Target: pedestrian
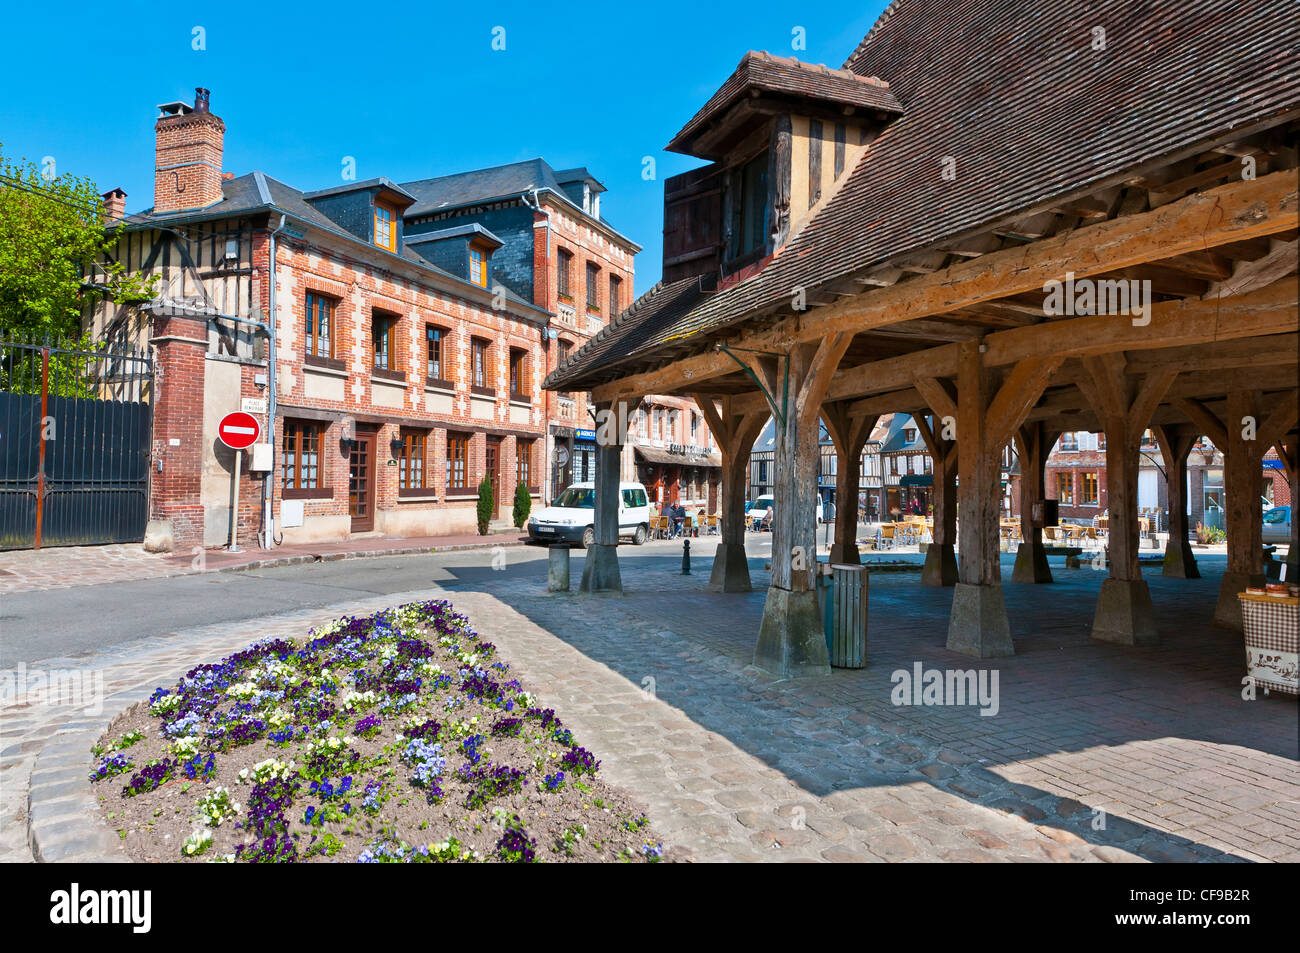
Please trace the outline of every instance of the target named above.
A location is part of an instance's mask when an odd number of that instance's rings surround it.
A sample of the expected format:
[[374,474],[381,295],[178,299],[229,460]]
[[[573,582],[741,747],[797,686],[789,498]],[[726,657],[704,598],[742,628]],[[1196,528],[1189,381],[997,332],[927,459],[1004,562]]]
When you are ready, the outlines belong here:
[[672,511],[673,539],[681,535],[686,513],[685,509],[681,505],[679,500],[673,504]]

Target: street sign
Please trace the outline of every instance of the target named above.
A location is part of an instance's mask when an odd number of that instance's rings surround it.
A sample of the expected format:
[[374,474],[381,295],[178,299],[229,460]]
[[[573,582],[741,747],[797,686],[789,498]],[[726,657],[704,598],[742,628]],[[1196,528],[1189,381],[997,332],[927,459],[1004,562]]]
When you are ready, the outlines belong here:
[[267,400],[264,398],[242,398],[240,409],[243,413],[257,415],[264,415],[267,411]]
[[233,450],[242,450],[254,444],[260,435],[260,426],[256,418],[245,412],[233,412],[223,417],[218,427],[218,436],[222,443]]

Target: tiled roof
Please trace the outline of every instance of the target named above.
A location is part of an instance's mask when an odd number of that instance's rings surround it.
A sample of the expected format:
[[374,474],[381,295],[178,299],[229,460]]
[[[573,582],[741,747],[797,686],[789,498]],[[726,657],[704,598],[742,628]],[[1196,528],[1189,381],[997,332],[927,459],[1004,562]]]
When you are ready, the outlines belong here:
[[[655,352],[668,342],[706,345],[709,334],[788,303],[796,286],[809,292],[869,267],[1124,174],[1128,170],[1256,122],[1277,121],[1300,108],[1300,19],[1288,0],[990,0],[895,0],[845,64],[858,75],[883,77],[905,108],[905,114],[885,128],[859,161],[847,182],[764,269],[747,280],[698,301],[688,312],[659,320],[585,358],[577,356],[548,378],[548,386],[588,387],[618,376],[620,363],[664,360]],[[956,180],[940,179],[941,162],[947,155],[956,159]],[[1106,28],[1105,49],[1094,49],[1093,25]]]
[[832,69],[820,64],[809,64],[790,57],[778,57],[765,52],[751,51],[743,57],[737,68],[710,99],[674,137],[665,149],[690,154],[688,142],[703,125],[752,90],[793,95],[830,103],[868,108],[895,115],[902,113],[902,108],[886,83],[877,78],[863,76],[846,69]]
[[401,187],[416,197],[416,203],[406,210],[405,216],[416,216],[463,205],[514,196],[533,189],[547,188],[560,191],[560,184],[549,164],[539,158],[509,164],[404,183]]

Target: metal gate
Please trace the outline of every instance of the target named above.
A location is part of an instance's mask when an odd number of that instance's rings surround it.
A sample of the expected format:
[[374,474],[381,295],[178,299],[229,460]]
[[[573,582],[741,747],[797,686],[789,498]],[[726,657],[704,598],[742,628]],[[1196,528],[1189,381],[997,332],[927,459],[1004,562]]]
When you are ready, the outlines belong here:
[[125,350],[85,349],[44,342],[0,342],[0,550],[142,541],[148,515],[152,364],[146,355]]

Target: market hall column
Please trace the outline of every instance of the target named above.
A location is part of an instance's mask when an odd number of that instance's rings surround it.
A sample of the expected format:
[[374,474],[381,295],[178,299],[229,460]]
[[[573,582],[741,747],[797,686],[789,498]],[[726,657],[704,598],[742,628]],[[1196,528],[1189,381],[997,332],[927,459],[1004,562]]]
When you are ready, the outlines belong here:
[[595,543],[587,549],[580,591],[586,593],[623,593],[617,553],[619,526],[620,488],[623,445],[626,441],[627,407],[636,405],[622,398],[611,402],[596,404],[596,458],[594,527]]
[[766,403],[759,409],[737,410],[735,397],[723,396],[717,404],[713,395],[695,394],[693,398],[699,407],[717,441],[723,460],[721,540],[716,549],[710,580],[710,589],[725,592],[748,592],[752,590],[745,550],[745,518],[744,507],[747,484],[746,474],[753,445],[769,415]]
[[856,541],[859,512],[858,496],[861,471],[861,453],[866,442],[880,415],[867,414],[854,417],[849,414],[850,401],[827,402],[822,409],[822,421],[832,439],[837,456],[835,522],[835,540],[830,550],[829,561],[833,564],[860,564],[860,556]]
[[830,673],[829,659],[814,582],[816,563],[816,465],[820,453],[818,424],[823,400],[851,337],[847,332],[835,332],[815,344],[796,344],[788,354],[776,358],[750,353],[745,359],[766,392],[776,420],[775,484],[770,583],[754,659],[755,666],[785,678]]

